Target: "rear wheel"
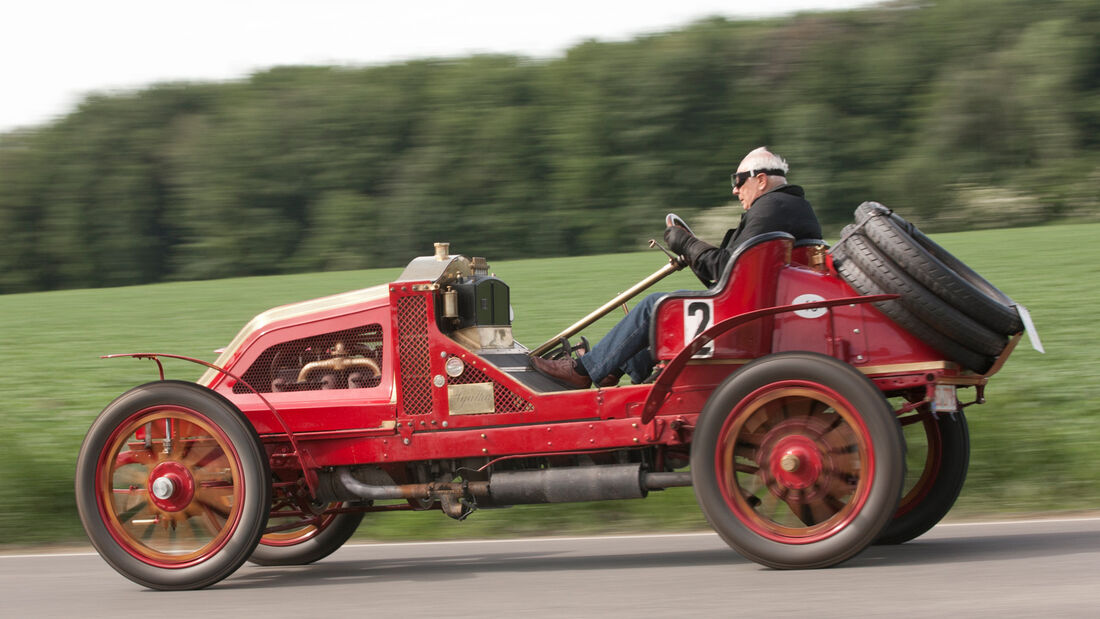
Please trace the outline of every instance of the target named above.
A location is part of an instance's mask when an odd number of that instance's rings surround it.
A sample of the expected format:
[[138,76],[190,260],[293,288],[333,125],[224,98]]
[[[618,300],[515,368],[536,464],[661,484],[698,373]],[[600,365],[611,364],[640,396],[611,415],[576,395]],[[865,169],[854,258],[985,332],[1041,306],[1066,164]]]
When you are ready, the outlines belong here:
[[336,551],[355,533],[364,516],[363,512],[333,513],[333,510],[346,509],[350,504],[335,502],[324,506],[315,514],[286,518],[278,518],[278,510],[274,511],[268,528],[280,525],[289,526],[297,524],[291,528],[264,534],[249,560],[254,563],[267,566],[284,565],[303,565],[317,561]]
[[857,554],[875,539],[897,508],[904,478],[904,446],[898,425],[885,399],[874,384],[852,367],[833,358],[813,353],[798,352],[770,355],[744,366],[715,390],[700,415],[692,446],[691,465],[697,499],[708,521],[729,545],[754,561],[775,568],[818,568],[837,564]]
[[927,413],[901,418],[906,440],[911,474],[906,482],[905,491],[895,515],[874,543],[878,544],[901,544],[922,535],[938,523],[951,509],[961,492],[967,474],[970,450],[968,424],[962,411],[941,415],[938,419]]
[[121,574],[144,586],[166,590],[197,589],[217,582],[235,571],[250,556],[262,533],[270,507],[270,481],[266,453],[250,423],[230,402],[212,391],[192,383],[165,381],[136,387],[112,402],[93,423],[80,450],[76,473],[76,500],[81,519],[89,538],[104,559]]

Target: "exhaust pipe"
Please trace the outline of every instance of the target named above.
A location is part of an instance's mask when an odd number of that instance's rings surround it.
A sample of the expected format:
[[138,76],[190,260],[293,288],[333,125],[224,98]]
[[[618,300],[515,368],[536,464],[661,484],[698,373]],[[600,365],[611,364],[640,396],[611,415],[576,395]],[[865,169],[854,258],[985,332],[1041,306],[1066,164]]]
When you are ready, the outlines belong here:
[[646,489],[653,490],[663,489],[673,487],[684,487],[693,486],[691,472],[652,472],[648,473],[643,473],[643,482]]
[[338,469],[330,484],[323,484],[327,494],[340,499],[377,500],[407,499],[438,500],[447,505],[457,504],[461,498],[485,506],[497,506],[558,503],[644,498],[650,490],[692,485],[690,472],[645,472],[642,464],[623,464],[496,472],[486,481],[436,482],[413,484],[369,484],[356,479],[348,466]]

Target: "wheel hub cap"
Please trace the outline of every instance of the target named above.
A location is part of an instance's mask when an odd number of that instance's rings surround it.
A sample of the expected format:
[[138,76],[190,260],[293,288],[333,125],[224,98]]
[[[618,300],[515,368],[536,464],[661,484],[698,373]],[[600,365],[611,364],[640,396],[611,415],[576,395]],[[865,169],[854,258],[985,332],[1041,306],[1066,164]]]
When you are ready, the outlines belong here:
[[790,472],[796,472],[800,463],[796,454],[788,453],[782,457],[780,464],[783,471]]
[[788,436],[778,442],[770,460],[771,475],[784,488],[803,490],[814,484],[820,476],[823,468],[821,454],[812,440],[802,436]]
[[177,512],[182,510],[190,504],[194,497],[196,484],[189,470],[179,462],[167,461],[157,465],[150,474],[148,487],[151,501],[157,508],[169,512]]
[[166,477],[160,477],[154,480],[151,489],[153,494],[157,499],[166,500],[170,498],[176,491],[176,484],[170,477],[164,476]]

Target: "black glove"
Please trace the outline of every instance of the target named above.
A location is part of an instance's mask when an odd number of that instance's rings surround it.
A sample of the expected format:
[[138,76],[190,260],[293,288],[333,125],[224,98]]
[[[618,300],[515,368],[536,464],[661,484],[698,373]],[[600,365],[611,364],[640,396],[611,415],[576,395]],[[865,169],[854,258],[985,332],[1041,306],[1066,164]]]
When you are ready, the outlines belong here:
[[690,264],[694,264],[698,257],[708,250],[715,249],[715,247],[699,239],[683,228],[678,226],[670,226],[665,229],[664,237],[671,251],[688,259]]

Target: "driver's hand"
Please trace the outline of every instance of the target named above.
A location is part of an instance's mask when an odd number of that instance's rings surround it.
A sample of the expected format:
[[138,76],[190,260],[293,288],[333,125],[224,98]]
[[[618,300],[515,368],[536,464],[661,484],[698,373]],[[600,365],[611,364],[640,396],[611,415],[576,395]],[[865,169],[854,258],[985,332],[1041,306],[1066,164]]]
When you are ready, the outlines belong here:
[[687,247],[693,240],[697,240],[695,236],[682,227],[678,226],[668,226],[664,233],[664,238],[670,249],[672,251],[678,255],[686,255],[685,251]]
[[710,249],[714,249],[713,246],[699,239],[683,228],[678,226],[671,226],[666,228],[664,238],[670,250],[679,255],[686,257],[690,264],[694,264],[701,254]]

